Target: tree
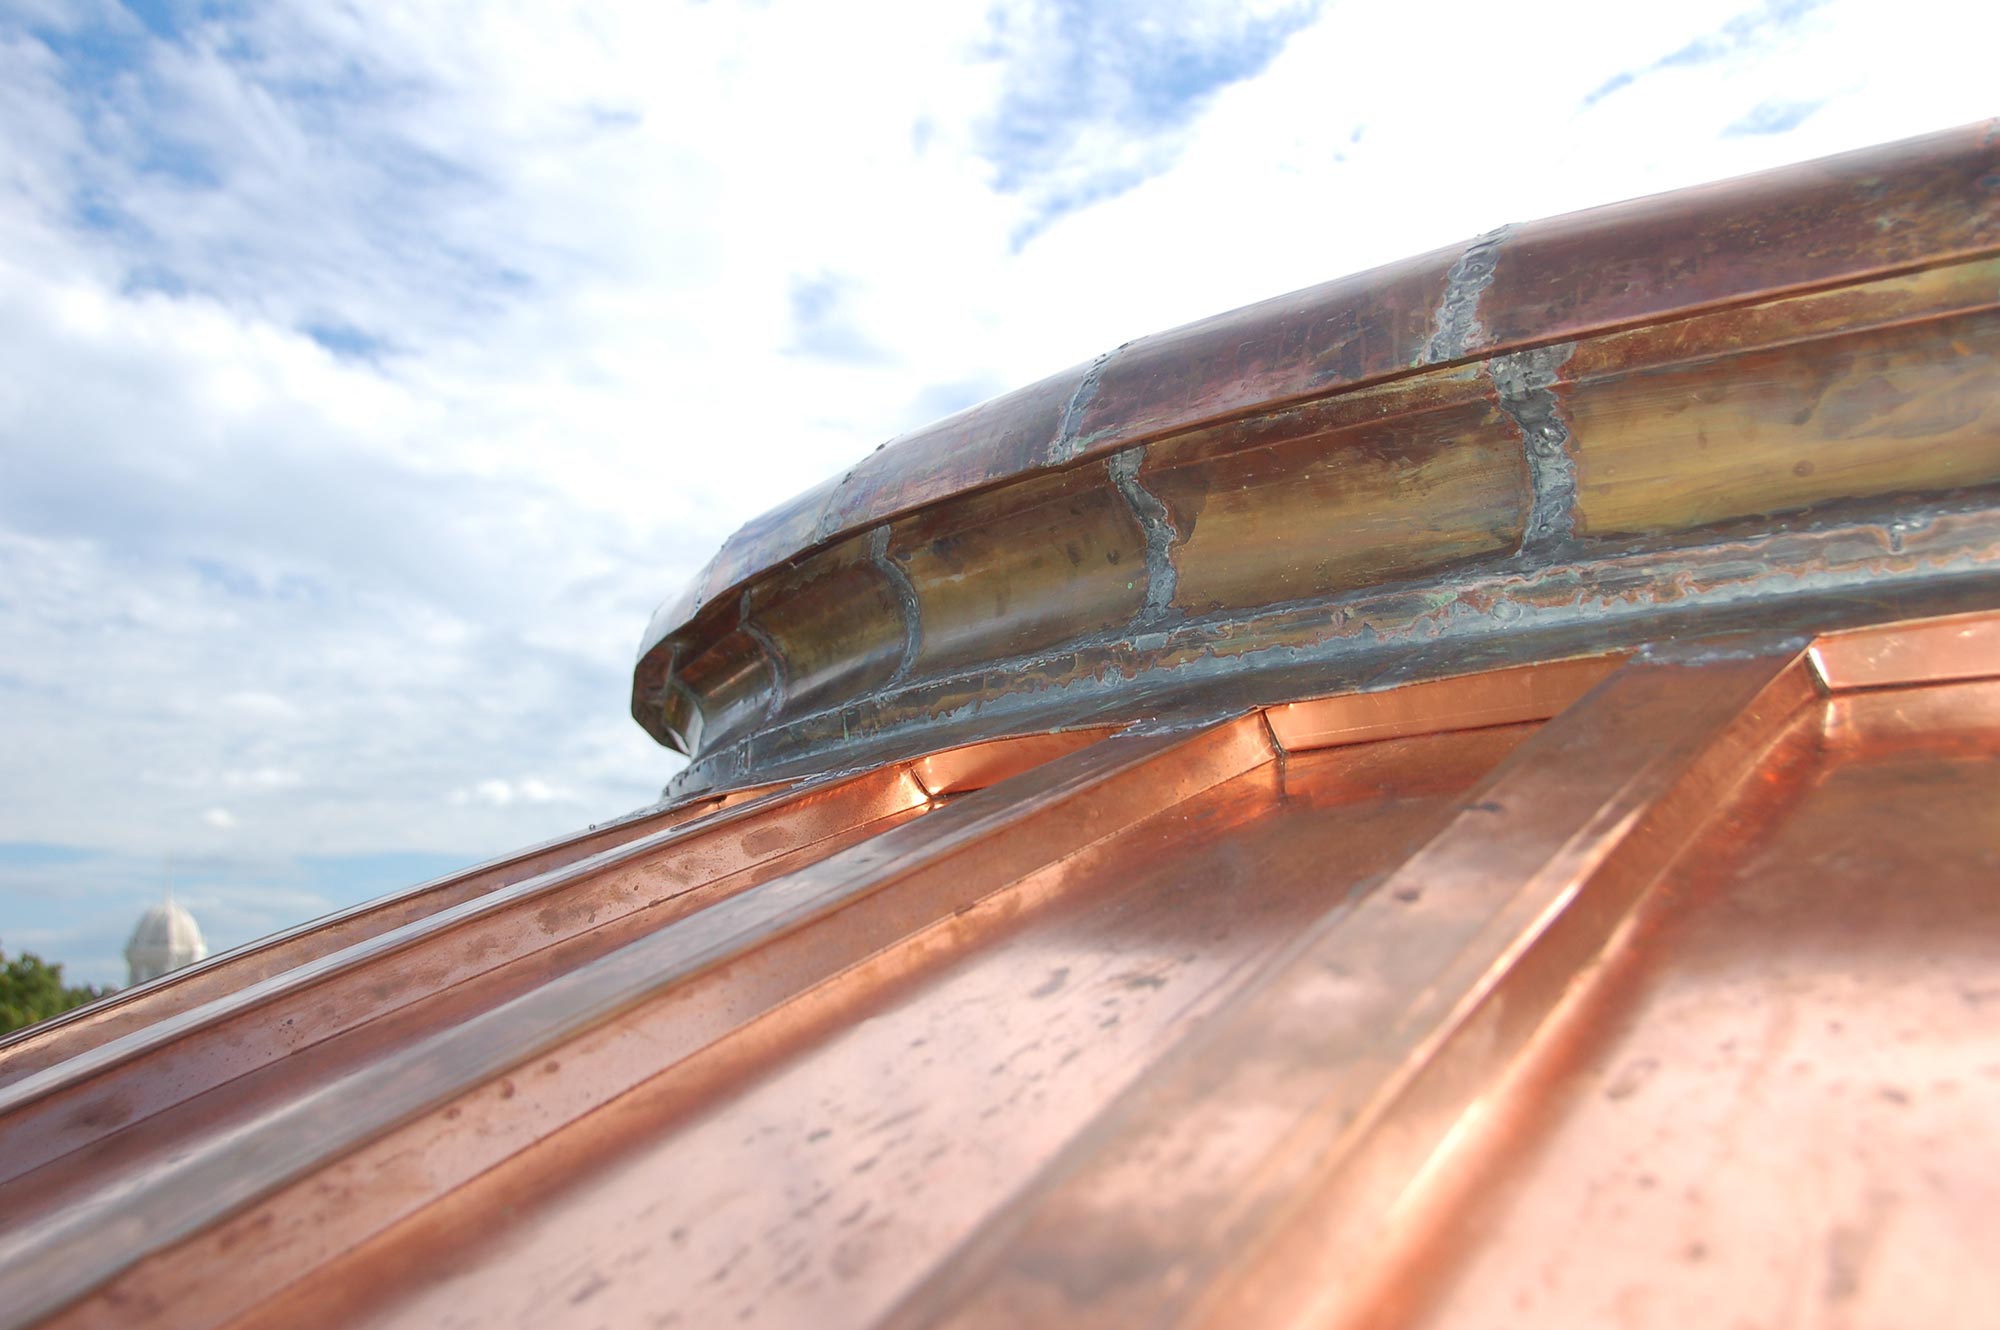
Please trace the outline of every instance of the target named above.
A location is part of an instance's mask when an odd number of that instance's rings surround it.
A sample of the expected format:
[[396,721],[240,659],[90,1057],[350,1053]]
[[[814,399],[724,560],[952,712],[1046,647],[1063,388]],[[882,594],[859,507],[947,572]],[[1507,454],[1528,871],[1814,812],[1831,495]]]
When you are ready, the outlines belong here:
[[0,1035],[33,1024],[94,1000],[105,992],[93,986],[67,986],[62,982],[62,965],[45,962],[39,956],[25,952],[9,961],[0,950]]

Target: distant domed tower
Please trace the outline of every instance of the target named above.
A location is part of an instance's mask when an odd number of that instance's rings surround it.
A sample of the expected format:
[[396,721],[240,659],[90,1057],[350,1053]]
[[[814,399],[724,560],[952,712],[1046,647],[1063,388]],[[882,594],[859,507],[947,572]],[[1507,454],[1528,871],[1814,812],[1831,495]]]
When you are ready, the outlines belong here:
[[198,925],[192,915],[169,896],[167,900],[147,910],[138,923],[125,950],[128,967],[128,985],[137,985],[207,957],[208,950]]

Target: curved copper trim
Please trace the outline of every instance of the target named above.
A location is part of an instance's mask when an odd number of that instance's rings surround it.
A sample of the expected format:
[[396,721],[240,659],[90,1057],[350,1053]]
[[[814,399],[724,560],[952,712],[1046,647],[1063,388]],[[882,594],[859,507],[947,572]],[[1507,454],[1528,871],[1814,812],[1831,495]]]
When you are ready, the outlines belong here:
[[[1524,226],[1157,335],[908,436],[733,536],[687,594],[655,615],[634,674],[633,715],[660,741],[705,759],[755,739],[755,748],[694,772],[692,788],[758,778],[785,756],[798,725],[821,737],[856,708],[933,744],[965,717],[922,700],[969,670],[1000,676],[975,694],[1023,696],[1069,685],[1097,642],[1121,642],[1124,673],[1181,669],[1159,650],[1192,624],[1200,652],[1248,656],[1238,625],[1250,616],[1401,587],[1450,601],[1463,568],[1488,578],[1600,567],[1641,541],[1699,551],[1727,524],[1863,501],[2000,484],[2000,456],[1990,424],[1949,407],[1981,400],[2000,358],[1994,255],[2000,254],[2000,139],[1992,123]],[[787,662],[782,697],[769,661]]]

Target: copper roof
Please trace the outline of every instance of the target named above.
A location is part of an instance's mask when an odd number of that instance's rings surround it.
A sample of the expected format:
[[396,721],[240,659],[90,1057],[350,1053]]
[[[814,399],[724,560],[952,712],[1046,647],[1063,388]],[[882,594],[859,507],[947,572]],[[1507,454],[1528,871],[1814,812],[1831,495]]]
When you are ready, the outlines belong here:
[[999,1326],[1982,1324],[2000,1295],[1992,1201],[2000,1181],[2000,934],[1992,902],[2000,845],[2000,121],[1895,147],[1522,228],[1145,341],[910,438],[735,538],[685,602],[662,612],[635,673],[634,714],[695,760],[660,807],[240,948],[0,1042],[0,1326],[608,1325]]

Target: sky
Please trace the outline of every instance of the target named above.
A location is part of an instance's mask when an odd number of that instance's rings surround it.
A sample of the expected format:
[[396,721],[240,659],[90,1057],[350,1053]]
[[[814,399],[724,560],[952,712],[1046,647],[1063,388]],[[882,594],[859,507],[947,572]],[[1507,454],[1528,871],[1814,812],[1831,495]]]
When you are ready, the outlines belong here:
[[1921,0],[1691,0],[1671,5],[1019,0],[1009,4],[680,3],[0,0],[0,949],[62,961],[72,981],[123,983],[122,947],[139,913],[171,887],[218,949],[650,802],[680,764],[628,718],[629,671],[645,621],[737,526],[906,431],[1148,333],[1514,223],[1951,126],[1988,116],[2000,8]]

